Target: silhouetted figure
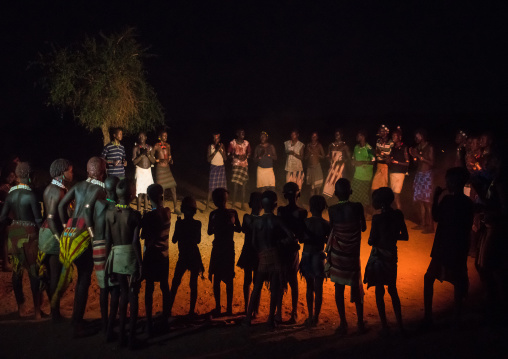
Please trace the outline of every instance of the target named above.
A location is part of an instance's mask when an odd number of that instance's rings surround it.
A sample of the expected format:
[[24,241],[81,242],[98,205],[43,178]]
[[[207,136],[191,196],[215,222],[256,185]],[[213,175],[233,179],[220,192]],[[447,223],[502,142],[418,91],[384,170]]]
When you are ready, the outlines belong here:
[[376,302],[382,326],[382,332],[388,333],[388,326],[386,316],[384,298],[385,291],[384,286],[388,285],[388,292],[391,297],[395,315],[400,330],[403,330],[401,310],[401,305],[396,286],[397,272],[397,240],[408,241],[408,234],[403,214],[399,209],[395,210],[390,207],[394,200],[394,195],[392,190],[387,187],[381,187],[373,192],[373,197],[372,201],[374,209],[381,210],[381,213],[374,215],[372,219],[372,225],[368,243],[372,248],[365,270],[364,282],[368,288],[375,285]]
[[252,315],[259,302],[261,292],[264,282],[269,283],[270,295],[270,306],[268,319],[268,323],[271,328],[275,328],[276,322],[274,315],[276,307],[280,305],[280,299],[282,295],[281,263],[278,248],[288,243],[294,243],[294,236],[284,223],[280,217],[275,216],[273,212],[277,205],[277,196],[275,192],[271,191],[265,191],[262,196],[262,206],[264,210],[264,215],[252,222],[252,233],[253,247],[257,251],[259,260],[258,269],[250,299],[247,313],[244,324],[250,326]]
[[135,167],[136,188],[137,202],[137,210],[141,212],[141,203],[144,202],[144,211],[148,211],[147,187],[154,183],[153,179],[151,166],[155,163],[155,159],[153,155],[153,148],[146,143],[147,137],[145,132],[140,132],[138,136],[138,143],[136,143],[133,149],[133,155],[132,160]]
[[[17,163],[12,162],[2,168],[1,176],[0,191],[0,211],[4,204],[10,189],[17,184],[18,179],[15,173]],[[0,248],[2,267],[3,272],[12,272],[12,267],[9,263],[8,256],[8,249],[7,230],[6,226],[0,226]]]
[[116,188],[120,179],[115,176],[110,176],[104,181],[107,199],[98,199],[94,207],[93,219],[94,221],[94,234],[92,242],[93,254],[94,270],[100,290],[100,307],[103,330],[107,331],[108,317],[109,293],[110,292],[109,283],[105,273],[107,256],[106,253],[106,214],[111,211],[115,211],[117,200]]
[[145,305],[147,321],[147,331],[149,336],[153,335],[153,323],[152,318],[154,283],[159,282],[162,298],[163,319],[165,324],[171,313],[171,295],[168,281],[169,271],[169,258],[168,247],[169,235],[171,223],[171,212],[168,207],[164,207],[162,186],[158,184],[152,184],[147,189],[147,194],[152,206],[152,210],[144,214],[141,223],[142,230],[141,237],[145,240],[144,245],[145,249],[143,259],[143,275],[146,283],[145,290]]
[[[277,214],[294,235],[294,242],[287,243],[280,249],[283,283],[284,288],[288,283],[291,288],[292,306],[291,317],[288,323],[295,323],[297,318],[298,292],[299,251],[300,247],[298,241],[303,238],[305,227],[304,221],[307,217],[307,210],[299,207],[296,202],[300,195],[300,190],[297,184],[293,182],[289,182],[284,185],[283,190],[284,196],[288,203],[286,206],[278,207]],[[282,296],[277,315],[277,320],[281,320]]]
[[236,210],[226,208],[228,197],[228,193],[226,189],[218,188],[213,191],[212,196],[213,201],[217,209],[210,213],[207,235],[214,235],[214,237],[210,261],[208,278],[212,281],[213,277],[213,289],[216,306],[213,315],[220,315],[221,311],[220,296],[220,282],[226,283],[227,303],[227,314],[232,315],[233,285],[233,279],[235,275],[234,267],[235,263],[234,232],[241,233],[241,225]]
[[360,203],[350,202],[349,198],[352,193],[350,182],[346,179],[342,178],[337,181],[335,193],[338,198],[339,203],[330,207],[328,211],[332,230],[327,246],[328,260],[329,268],[328,272],[331,279],[335,284],[335,298],[341,322],[336,332],[341,335],[346,335],[348,326],[345,313],[344,293],[346,285],[351,287],[351,302],[354,302],[356,306],[358,322],[358,332],[362,334],[365,330],[363,318],[363,298],[364,294],[361,275],[360,260],[360,255],[361,233],[366,230],[366,224],[363,207]]
[[[51,302],[57,301],[63,294],[72,279],[73,264],[77,267],[78,275],[74,297],[72,320],[75,336],[84,336],[92,333],[85,330],[83,318],[85,311],[94,263],[92,249],[94,220],[93,216],[95,204],[97,200],[106,198],[103,181],[105,176],[106,163],[103,158],[93,157],[87,163],[88,179],[77,184],[70,189],[58,205],[58,213],[65,227],[60,239],[60,260],[62,264],[62,270],[57,288]],[[74,200],[72,218],[67,215],[69,207]]]
[[181,211],[184,215],[184,219],[178,218],[172,240],[173,243],[178,243],[179,255],[175,270],[171,288],[171,294],[170,313],[172,308],[181,280],[186,271],[190,270],[190,279],[189,283],[190,291],[190,302],[189,315],[192,316],[195,314],[195,309],[198,293],[198,275],[203,276],[204,269],[198,244],[201,242],[201,231],[202,225],[200,221],[193,218],[197,211],[197,207],[195,199],[191,197],[186,197],[182,200]]
[[138,312],[138,299],[139,287],[142,274],[142,260],[139,236],[141,217],[140,213],[130,208],[130,204],[135,194],[135,185],[124,179],[119,182],[116,189],[118,200],[115,211],[109,211],[106,215],[106,249],[108,256],[106,264],[106,272],[118,286],[113,287],[111,295],[110,315],[107,332],[108,341],[113,340],[113,329],[117,311],[119,312],[119,320],[120,332],[119,339],[122,346],[126,344],[125,327],[127,316],[127,307],[129,303],[130,319],[128,344],[130,348],[135,348],[135,335]]
[[206,209],[207,211],[211,197],[211,193],[217,188],[227,188],[226,174],[225,169],[225,161],[227,160],[227,156],[226,151],[224,145],[220,140],[220,133],[213,133],[213,144],[208,145],[207,156],[207,160],[210,164],[209,187],[206,205],[205,211]]
[[[50,165],[50,174],[52,178],[52,182],[47,186],[43,194],[44,210],[46,218],[39,232],[39,249],[41,253],[39,256],[40,265],[44,267],[45,274],[42,280],[49,281],[46,285],[50,302],[56,290],[62,267],[59,259],[60,249],[60,237],[63,231],[63,224],[58,213],[58,205],[68,191],[66,185],[73,182],[73,167],[70,162],[64,159],[57,159]],[[61,318],[60,313],[60,304],[58,299],[51,307],[51,313],[53,320],[57,320]]]
[[[242,223],[242,231],[245,235],[244,243],[237,265],[244,270],[244,282],[243,287],[245,311],[247,313],[250,293],[250,287],[257,275],[258,261],[258,254],[253,245],[252,229],[255,221],[260,218],[260,214],[262,207],[261,200],[262,202],[262,194],[259,192],[254,192],[250,193],[249,206],[251,209],[251,214],[245,214]],[[259,301],[258,304],[255,308],[254,315],[256,315],[259,304]]]
[[309,200],[309,204],[312,217],[305,219],[305,232],[300,242],[304,244],[300,266],[300,273],[305,277],[307,284],[307,289],[306,296],[308,312],[308,319],[304,322],[308,326],[315,326],[318,324],[323,295],[323,282],[325,277],[324,270],[324,263],[326,256],[323,251],[324,247],[328,240],[331,229],[329,222],[322,218],[322,213],[327,206],[324,196],[313,195]]
[[[0,222],[2,226],[9,225],[7,232],[8,248],[8,252],[12,265],[12,285],[18,308],[18,313],[21,318],[25,308],[24,304],[25,300],[23,292],[23,275],[25,268],[28,272],[34,305],[34,316],[36,320],[41,318],[40,306],[41,300],[39,288],[40,284],[38,274],[37,262],[38,244],[38,233],[42,221],[40,208],[37,200],[29,185],[31,181],[31,166],[26,162],[18,162],[15,172],[19,180],[19,184],[11,188],[3,206],[0,216]],[[12,214],[12,218],[8,217]]]
[[229,145],[228,152],[229,157],[232,159],[232,176],[231,181],[233,185],[232,205],[234,209],[236,202],[238,187],[239,185],[241,188],[241,204],[240,208],[244,210],[245,194],[245,189],[249,178],[248,171],[248,159],[251,155],[251,147],[248,141],[245,140],[245,131],[242,129],[238,129],[236,133],[236,138],[231,141]]
[[467,258],[469,247],[470,233],[473,221],[473,203],[463,192],[464,186],[468,179],[468,174],[462,167],[448,169],[446,176],[447,193],[440,201],[440,196],[445,190],[440,187],[436,187],[432,209],[433,220],[438,223],[431,255],[432,259],[424,277],[424,307],[425,311],[424,326],[430,326],[433,320],[432,313],[433,286],[436,279],[440,281],[448,281],[454,285],[455,317],[457,321],[460,317],[463,300],[467,294],[469,285],[467,269]]

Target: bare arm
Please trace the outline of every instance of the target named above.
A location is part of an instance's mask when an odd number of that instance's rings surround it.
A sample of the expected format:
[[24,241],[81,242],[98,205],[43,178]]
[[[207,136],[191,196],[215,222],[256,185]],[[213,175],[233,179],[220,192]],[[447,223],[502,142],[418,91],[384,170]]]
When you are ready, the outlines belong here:
[[401,230],[400,235],[398,240],[403,241],[408,241],[409,238],[406,224],[404,218],[403,214],[401,212]]
[[208,224],[207,234],[210,236],[213,235],[214,231],[214,215],[210,215],[209,221]]
[[67,222],[69,218],[67,212],[68,205],[70,204],[75,197],[75,187],[72,187],[66,194],[60,202],[58,206],[58,211],[60,219],[64,228],[65,228]]
[[60,237],[61,233],[60,232],[61,228],[58,228],[58,227],[54,217],[59,216],[58,209],[58,202],[54,199],[56,198],[52,197],[49,202],[47,207],[45,208],[47,216],[47,220],[48,226],[52,233],[58,237]]
[[270,145],[272,151],[272,155],[271,156],[273,161],[277,160],[277,155],[275,147],[272,145]]
[[141,160],[142,156],[140,154],[140,150],[138,146],[135,146],[133,149],[133,155],[132,160],[134,165],[137,166],[137,165]]
[[235,210],[234,213],[234,231],[238,233],[241,233],[242,231],[242,226],[239,219],[238,214]]
[[362,232],[365,232],[367,228],[366,223],[366,221],[364,213],[363,205],[359,204],[360,210],[360,218],[361,228]]
[[0,214],[0,224],[7,224],[3,222],[7,222],[8,216],[10,212],[11,204],[8,196],[6,200],[7,201],[5,201]]

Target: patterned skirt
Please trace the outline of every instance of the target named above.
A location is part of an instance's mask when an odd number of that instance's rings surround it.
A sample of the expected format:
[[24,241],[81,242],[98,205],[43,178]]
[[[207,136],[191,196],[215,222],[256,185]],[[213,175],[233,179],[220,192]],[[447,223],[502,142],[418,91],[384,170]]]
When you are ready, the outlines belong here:
[[231,182],[236,183],[240,185],[245,185],[247,182],[249,178],[248,171],[248,167],[237,166],[233,166],[232,173],[232,177]]
[[425,171],[421,172],[417,172],[414,179],[414,198],[413,196],[414,201],[418,201],[430,203],[432,195],[432,171]]
[[226,174],[224,165],[220,166],[211,165],[210,169],[209,184],[209,191],[211,192],[216,189],[218,188],[222,188],[227,189]]
[[176,182],[169,167],[159,165],[155,167],[155,182],[163,187],[163,189],[174,188],[177,186]]
[[350,202],[357,202],[361,203],[364,207],[370,204],[371,181],[364,181],[353,178],[351,184],[352,194],[350,198]]

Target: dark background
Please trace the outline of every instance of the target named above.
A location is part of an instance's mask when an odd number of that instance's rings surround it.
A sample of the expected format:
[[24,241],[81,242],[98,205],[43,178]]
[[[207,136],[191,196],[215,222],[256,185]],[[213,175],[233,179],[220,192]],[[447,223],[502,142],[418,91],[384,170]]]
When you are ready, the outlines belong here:
[[[334,1],[310,2],[282,1],[272,2],[216,1],[152,2],[148,1],[60,2],[41,2],[31,3],[20,1],[2,5],[1,26],[1,150],[3,161],[15,154],[45,170],[56,157],[70,158],[82,172],[87,158],[100,153],[102,146],[101,131],[90,133],[53,109],[45,106],[45,94],[35,85],[37,74],[27,70],[28,64],[53,43],[65,46],[88,35],[121,31],[128,26],[136,27],[140,42],[155,56],[146,61],[147,74],[165,110],[166,123],[170,126],[169,141],[173,147],[175,163],[173,170],[177,181],[186,181],[206,190],[207,168],[205,153],[213,130],[222,131],[224,143],[232,140],[236,128],[245,127],[248,140],[256,146],[260,130],[267,130],[280,155],[278,171],[284,163],[282,142],[287,139],[292,128],[300,128],[302,142],[308,143],[311,131],[318,130],[325,148],[333,139],[333,130],[338,127],[345,128],[347,144],[354,147],[354,135],[359,128],[368,129],[372,145],[379,125],[402,126],[407,144],[413,144],[413,131],[420,126],[428,129],[442,161],[453,151],[454,133],[459,129],[478,134],[487,129],[496,134],[498,144],[502,144],[507,127],[505,119],[508,112],[506,37],[507,32],[506,5],[502,2],[460,2],[442,1],[437,4],[415,4],[411,2],[390,6],[377,3]],[[129,151],[135,138],[127,136],[123,141]],[[155,142],[155,134],[150,134],[149,142]]]

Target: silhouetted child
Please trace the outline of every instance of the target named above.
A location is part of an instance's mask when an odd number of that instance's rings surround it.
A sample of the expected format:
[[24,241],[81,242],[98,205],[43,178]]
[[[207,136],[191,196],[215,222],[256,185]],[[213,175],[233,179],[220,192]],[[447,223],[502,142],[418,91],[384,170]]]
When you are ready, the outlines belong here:
[[[307,284],[307,289],[306,296],[308,312],[308,319],[304,322],[308,326],[313,326],[317,325],[321,308],[323,295],[324,267],[324,261],[326,256],[323,250],[328,238],[331,228],[329,222],[322,218],[322,213],[327,206],[325,198],[319,195],[314,195],[309,199],[309,204],[312,217],[305,219],[306,230],[300,242],[304,243],[304,247],[300,264],[300,273],[305,277]],[[314,295],[315,297],[315,309],[314,306]]]
[[373,192],[372,201],[374,209],[381,210],[381,213],[374,215],[372,219],[372,223],[370,235],[368,242],[372,247],[369,259],[366,266],[364,281],[368,288],[375,285],[376,302],[382,326],[382,331],[386,333],[388,328],[385,310],[384,296],[385,292],[384,286],[388,285],[388,292],[391,297],[395,315],[399,328],[403,330],[401,310],[401,305],[396,286],[397,270],[397,241],[401,240],[408,241],[408,234],[403,214],[400,210],[394,210],[391,206],[394,200],[394,192],[388,187],[381,187]]
[[228,191],[222,188],[217,188],[212,193],[212,199],[217,209],[210,213],[207,235],[214,235],[209,268],[209,279],[212,281],[213,276],[213,289],[216,306],[213,314],[218,316],[221,312],[220,295],[220,281],[226,283],[227,303],[227,314],[232,315],[233,285],[233,279],[235,275],[234,266],[235,255],[234,240],[234,232],[241,232],[241,225],[236,210],[226,208],[226,204],[228,199]]
[[[257,274],[258,262],[258,252],[253,248],[252,231],[252,225],[256,219],[260,218],[262,194],[259,192],[253,192],[250,194],[249,205],[251,209],[251,214],[245,214],[242,223],[242,231],[245,235],[244,243],[241,254],[236,265],[244,270],[244,282],[243,287],[245,311],[247,313],[250,291],[250,287]],[[253,314],[257,314],[257,310],[260,302],[258,302]]]
[[278,248],[286,244],[295,240],[293,234],[286,226],[280,217],[276,216],[273,212],[277,205],[277,196],[275,192],[269,190],[262,193],[262,204],[264,211],[263,215],[252,223],[252,236],[253,246],[258,254],[259,262],[257,274],[254,283],[254,287],[252,292],[244,325],[249,326],[251,322],[252,315],[259,300],[264,281],[269,285],[270,293],[270,306],[268,319],[268,323],[271,328],[275,328],[276,322],[274,317],[276,307],[280,305],[280,298],[282,295],[282,289],[281,262]]
[[172,241],[174,243],[178,243],[179,255],[172,283],[171,292],[171,298],[170,311],[171,311],[179,285],[184,274],[188,269],[190,272],[190,304],[189,315],[194,315],[198,292],[197,287],[197,283],[199,274],[203,275],[204,269],[198,245],[201,241],[201,231],[202,225],[200,221],[193,218],[196,213],[197,207],[195,199],[191,197],[186,197],[182,200],[181,207],[181,211],[184,215],[184,220],[179,217],[175,225],[175,229]]
[[467,258],[471,231],[473,220],[473,203],[470,198],[464,195],[463,189],[469,177],[467,172],[461,167],[448,169],[446,176],[447,194],[439,201],[440,196],[445,190],[440,187],[436,187],[432,209],[432,216],[434,221],[438,223],[431,254],[432,258],[424,278],[424,302],[425,314],[423,326],[428,328],[432,323],[432,311],[433,285],[435,280],[451,282],[454,286],[455,320],[459,320],[463,301],[467,294],[469,285],[467,269]]
[[163,322],[166,323],[170,315],[170,301],[171,295],[168,281],[169,269],[168,244],[171,221],[171,212],[168,207],[164,207],[163,200],[163,189],[161,185],[157,184],[151,184],[147,189],[147,196],[151,203],[152,210],[145,213],[142,219],[142,229],[141,236],[144,240],[143,275],[146,281],[145,296],[145,305],[147,321],[147,331],[149,336],[153,335],[153,325],[152,314],[154,283],[159,282],[161,293],[162,291],[162,310]]
[[[295,237],[295,241],[284,246],[280,250],[284,288],[288,283],[291,288],[292,306],[291,317],[288,323],[295,323],[297,318],[298,290],[299,253],[300,247],[298,241],[302,239],[305,228],[304,220],[307,218],[307,210],[299,207],[296,202],[300,195],[300,188],[295,182],[287,182],[283,188],[284,197],[289,203],[285,206],[278,207],[277,211],[277,215],[281,217],[286,226],[291,230]],[[282,296],[279,305],[279,310],[277,313],[277,320],[281,320],[281,312]]]
[[139,286],[142,270],[141,250],[139,236],[141,217],[140,213],[130,208],[130,204],[135,194],[134,184],[124,178],[117,185],[118,204],[116,204],[116,211],[110,211],[106,213],[106,250],[108,254],[108,259],[106,265],[106,272],[120,285],[112,290],[110,308],[110,315],[107,332],[108,341],[113,338],[113,325],[119,308],[120,340],[121,345],[126,345],[125,326],[127,314],[127,305],[130,304],[129,347],[133,348],[135,344],[135,331],[138,312],[138,300]]
[[351,287],[351,302],[354,302],[356,306],[358,322],[358,334],[365,333],[365,328],[363,318],[363,300],[364,292],[361,278],[360,257],[361,233],[366,230],[366,223],[362,203],[350,202],[349,198],[352,193],[350,182],[344,178],[340,178],[335,185],[335,195],[339,198],[339,203],[330,207],[328,211],[332,230],[327,246],[329,270],[330,279],[335,283],[335,298],[340,318],[340,325],[337,329],[338,335],[346,335],[348,327],[345,312],[344,293],[346,285]]

